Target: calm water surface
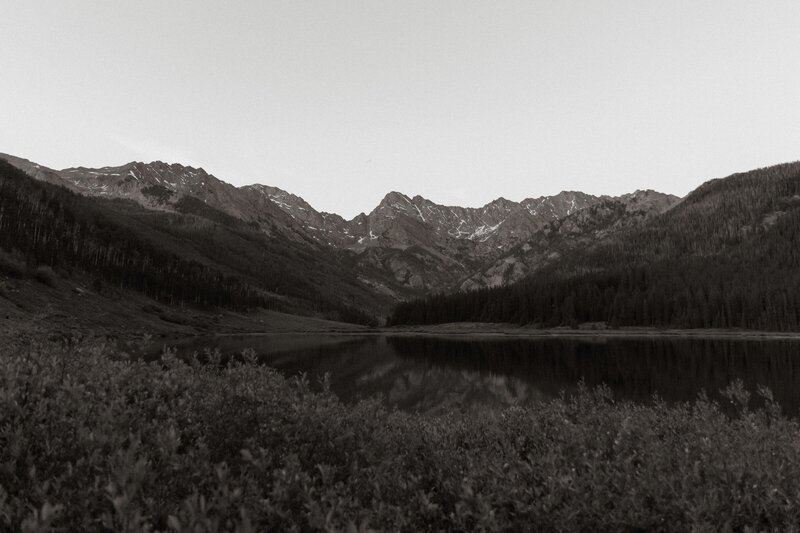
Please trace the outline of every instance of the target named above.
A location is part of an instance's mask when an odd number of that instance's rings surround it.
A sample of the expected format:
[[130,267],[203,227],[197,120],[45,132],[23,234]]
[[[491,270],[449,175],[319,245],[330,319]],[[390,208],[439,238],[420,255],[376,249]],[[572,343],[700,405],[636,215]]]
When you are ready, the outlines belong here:
[[481,406],[494,407],[521,405],[575,391],[581,379],[589,386],[607,384],[617,397],[642,402],[650,402],[655,394],[670,402],[693,400],[703,390],[712,398],[719,398],[719,390],[735,379],[741,379],[751,391],[761,384],[769,387],[788,415],[800,415],[800,341],[778,340],[658,339],[569,339],[565,338],[476,340],[424,337],[371,337],[271,335],[198,339],[171,343],[182,356],[208,348],[219,348],[223,354],[235,354],[246,348],[254,349],[262,361],[290,377],[305,372],[314,384],[326,373],[330,373],[332,390],[345,402],[378,395],[387,405],[410,411],[432,412]]

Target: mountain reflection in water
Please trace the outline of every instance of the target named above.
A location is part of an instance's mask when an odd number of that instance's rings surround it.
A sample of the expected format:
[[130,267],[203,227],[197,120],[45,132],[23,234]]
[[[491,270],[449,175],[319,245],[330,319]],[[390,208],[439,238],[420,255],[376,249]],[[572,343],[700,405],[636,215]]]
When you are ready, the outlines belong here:
[[236,353],[246,348],[254,349],[262,361],[289,376],[305,372],[314,384],[328,372],[332,391],[347,402],[361,398],[380,397],[387,405],[404,410],[433,413],[480,406],[492,409],[510,405],[521,405],[575,391],[581,379],[589,386],[608,384],[616,397],[642,402],[651,401],[654,394],[669,402],[692,400],[703,390],[712,398],[720,398],[719,391],[735,379],[741,379],[749,390],[755,391],[759,384],[769,387],[788,415],[797,415],[800,407],[800,342],[788,340],[765,340],[580,338],[512,339],[487,340],[397,336],[357,337],[272,335],[197,339],[175,343],[181,355],[216,347],[226,354]]

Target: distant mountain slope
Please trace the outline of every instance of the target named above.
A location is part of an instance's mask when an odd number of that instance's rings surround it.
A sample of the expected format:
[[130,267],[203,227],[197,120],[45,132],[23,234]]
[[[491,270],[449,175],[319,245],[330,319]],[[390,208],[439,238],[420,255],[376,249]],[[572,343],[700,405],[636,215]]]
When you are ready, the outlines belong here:
[[255,202],[239,189],[209,174],[204,169],[176,164],[168,164],[158,161],[150,163],[133,162],[117,167],[107,167],[92,169],[81,167],[64,169],[56,173],[75,190],[87,195],[104,197],[129,199],[149,208],[163,209],[173,207],[184,198],[191,197],[243,221],[260,224],[261,229],[269,233],[277,231],[291,237],[303,239],[296,234],[301,228],[293,224],[291,218],[278,206],[271,202]]
[[519,203],[500,198],[480,208],[468,208],[453,206],[441,206],[419,196],[411,198],[401,193],[393,192],[387,194],[378,206],[368,215],[359,219],[358,227],[352,230],[359,244],[370,246],[382,246],[402,247],[416,244],[433,245],[442,245],[455,239],[472,241],[477,244],[478,253],[487,253],[498,246],[506,247],[543,226],[547,222],[561,218],[597,202],[599,198],[576,192],[563,192],[555,196],[524,200]]
[[673,196],[648,190],[628,194],[618,198],[604,198],[588,207],[547,223],[524,243],[513,247],[502,255],[487,268],[475,274],[463,282],[460,288],[464,290],[486,287],[495,287],[515,282],[552,263],[557,263],[565,253],[576,250],[583,254],[611,235],[624,235],[625,230],[641,226],[649,219],[666,211],[676,204],[677,199]]
[[[361,214],[349,221],[335,214],[319,212],[301,198],[278,188],[265,185],[232,186],[200,169],[176,164],[135,162],[116,167],[89,168],[79,167],[55,171],[19,158],[8,157],[12,163],[38,179],[60,183],[83,194],[96,197],[129,199],[149,209],[198,215],[230,227],[233,219],[243,221],[265,234],[290,240],[319,254],[329,254],[332,250],[349,252],[353,260],[348,277],[379,295],[397,301],[431,292],[481,286],[492,286],[513,281],[537,268],[542,262],[529,253],[531,240],[548,225],[602,203],[613,201],[623,204],[623,209],[611,211],[627,217],[627,206],[638,210],[636,193],[615,198],[593,196],[576,191],[515,202],[500,198],[480,208],[439,205],[419,196],[410,197],[398,192],[391,192],[368,214]],[[660,207],[667,208],[679,200],[670,195],[659,195]],[[498,275],[498,270],[506,269],[513,262],[512,275]],[[610,231],[620,225],[610,221],[606,223]],[[581,236],[574,232],[563,239]],[[520,246],[527,247],[520,256]]]
[[16,256],[30,266],[43,266],[63,270],[78,269],[91,274],[101,283],[109,283],[122,289],[133,289],[155,299],[172,304],[185,303],[201,306],[244,308],[251,306],[272,307],[276,302],[262,290],[191,259],[185,259],[158,247],[116,223],[102,207],[61,187],[36,181],[4,161],[0,161],[0,246],[4,259],[0,267],[4,274],[15,276],[24,275]]
[[178,211],[148,210],[136,203],[118,198],[86,198],[64,188],[32,179],[17,169],[0,160],[2,166],[0,208],[0,248],[25,263],[47,265],[67,276],[72,268],[115,286],[138,291],[159,301],[238,308],[257,306],[348,321],[367,322],[383,314],[395,297],[374,292],[373,287],[359,281],[355,276],[362,276],[376,286],[388,285],[387,293],[397,289],[382,273],[355,269],[351,255],[326,248],[315,248],[277,232],[269,234],[189,196],[182,197],[175,205]]
[[[537,323],[550,326],[594,322],[628,326],[725,327],[800,331],[800,163],[790,163],[743,173],[705,183],[672,209],[623,230],[604,235],[596,234],[600,241],[585,248],[572,248],[528,278],[513,285],[489,290],[483,289],[464,294],[435,297],[398,306],[389,321],[396,324],[460,321],[483,321]],[[614,217],[618,222],[624,225],[626,218]],[[568,217],[561,225],[573,223]]]

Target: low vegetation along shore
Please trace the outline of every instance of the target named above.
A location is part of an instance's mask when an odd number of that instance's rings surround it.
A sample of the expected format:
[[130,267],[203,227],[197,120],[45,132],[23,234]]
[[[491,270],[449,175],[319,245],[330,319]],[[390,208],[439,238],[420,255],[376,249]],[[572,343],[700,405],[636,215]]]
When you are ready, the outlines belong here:
[[5,349],[0,361],[0,529],[30,531],[91,531],[494,530],[729,530],[796,529],[800,521],[800,422],[784,418],[765,390],[766,407],[751,410],[749,394],[734,383],[725,394],[735,409],[700,398],[691,404],[642,406],[615,401],[606,389],[586,390],[572,398],[557,399],[526,409],[512,407],[502,412],[456,413],[434,417],[387,411],[375,400],[344,406],[330,392],[313,392],[304,379],[287,379],[255,362],[251,352],[226,365],[212,352],[204,363],[179,361],[169,351],[157,362],[132,361],[96,342],[58,345],[27,342]]

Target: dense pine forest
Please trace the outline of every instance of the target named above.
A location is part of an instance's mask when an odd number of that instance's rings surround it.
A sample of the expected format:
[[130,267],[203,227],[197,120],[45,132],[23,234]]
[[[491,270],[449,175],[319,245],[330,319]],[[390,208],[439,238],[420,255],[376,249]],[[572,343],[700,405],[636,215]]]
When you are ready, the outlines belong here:
[[26,269],[46,267],[67,272],[74,270],[89,273],[96,278],[96,286],[107,282],[120,289],[133,289],[164,303],[241,308],[253,306],[273,307],[273,300],[247,284],[194,261],[186,260],[160,249],[112,221],[89,200],[60,187],[35,181],[4,161],[0,161],[0,248],[6,251],[2,266],[6,274],[20,275],[24,272],[19,262],[24,260]]
[[398,305],[388,320],[389,324],[427,324],[464,321],[505,322],[546,326],[573,326],[588,322],[603,322],[611,327],[632,326],[699,328],[741,328],[786,331],[800,331],[800,249],[800,162],[756,170],[705,183],[672,209],[639,228],[612,235],[587,250],[574,251],[517,284],[450,295],[439,295]]
[[[347,287],[338,293],[335,284],[328,283],[327,291],[319,291],[315,282],[324,283],[344,266],[322,260],[319,253],[309,252],[279,236],[268,238],[241,221],[191,199],[179,203],[179,213],[151,211],[124,200],[89,199],[59,186],[35,180],[0,159],[0,273],[14,277],[32,277],[49,285],[58,276],[68,277],[75,274],[90,278],[98,292],[107,286],[120,290],[133,290],[166,304],[225,308],[242,310],[256,307],[329,316],[344,321],[369,323],[373,318],[351,305],[360,295]],[[315,276],[304,269],[317,271]]]

